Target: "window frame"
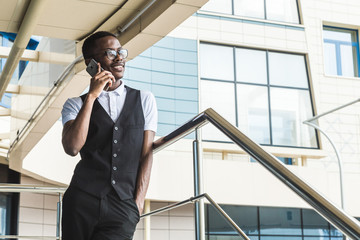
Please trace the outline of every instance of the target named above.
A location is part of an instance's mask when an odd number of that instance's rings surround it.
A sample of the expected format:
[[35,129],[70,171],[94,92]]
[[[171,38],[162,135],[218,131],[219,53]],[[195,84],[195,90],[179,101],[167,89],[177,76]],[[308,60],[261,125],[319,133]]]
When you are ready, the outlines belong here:
[[[353,56],[353,59],[356,59],[356,64],[354,64],[354,76],[351,77],[354,77],[359,78],[360,76],[360,58],[359,37],[359,33],[358,29],[355,29],[339,27],[327,25],[323,25],[322,29],[324,33],[324,30],[331,31],[331,29],[343,31],[354,32],[356,38],[356,42],[349,42],[330,39],[325,39],[324,34],[322,39],[324,45],[323,50],[325,46],[325,43],[327,43],[335,45],[335,51],[336,73],[335,77],[336,76],[350,77],[352,76],[344,76],[342,72],[341,47],[342,46],[350,46],[355,47],[356,51],[356,56]],[[333,74],[326,73],[325,62],[324,60],[324,71],[325,75],[331,75]],[[324,51],[323,58],[325,58],[325,49]]]
[[[305,149],[320,149],[320,144],[318,131],[315,128],[314,130],[316,141],[316,147],[295,146],[289,145],[278,145],[274,144],[273,135],[273,128],[271,120],[272,115],[271,110],[271,96],[270,92],[272,88],[285,89],[306,90],[309,94],[309,100],[310,100],[312,116],[314,116],[315,112],[315,106],[313,100],[313,96],[308,65],[308,61],[307,54],[303,53],[298,53],[275,50],[263,49],[223,44],[203,41],[199,41],[199,50],[201,44],[213,45],[217,46],[226,47],[232,48],[233,52],[232,58],[233,57],[234,65],[234,80],[223,80],[219,79],[205,78],[201,77],[201,69],[199,72],[199,77],[200,85],[202,81],[214,81],[219,82],[234,83],[235,103],[235,125],[238,129],[239,125],[238,102],[238,96],[237,89],[238,85],[242,84],[246,84],[250,86],[262,86],[267,88],[268,108],[269,133],[270,143],[268,144],[258,143],[263,146],[280,147],[285,147]],[[270,84],[269,73],[269,52],[274,53],[278,53],[296,55],[304,57],[304,61],[308,87],[307,88],[284,86]],[[252,83],[239,81],[237,80],[236,65],[236,49],[246,49],[251,50],[264,51],[266,55],[266,64],[267,80],[266,84],[260,83]],[[231,143],[217,140],[209,140],[203,139],[203,141],[210,142],[214,142]],[[201,61],[201,53],[199,53],[199,61]],[[201,104],[202,99],[199,99]]]
[[235,14],[235,5],[234,1],[236,0],[228,0],[230,1],[231,9],[231,14],[224,12],[219,12],[212,10],[208,10],[204,9],[200,11],[202,11],[210,13],[217,13],[226,15],[230,15],[239,17],[250,18],[252,19],[270,21],[283,23],[290,24],[297,24],[301,25],[302,23],[302,19],[300,15],[300,9],[299,0],[292,0],[295,1],[295,2],[297,14],[297,22],[290,22],[281,20],[271,19],[268,18],[267,0],[263,0],[263,8],[264,6],[263,12],[263,16],[265,17],[261,18],[256,16],[243,15]]

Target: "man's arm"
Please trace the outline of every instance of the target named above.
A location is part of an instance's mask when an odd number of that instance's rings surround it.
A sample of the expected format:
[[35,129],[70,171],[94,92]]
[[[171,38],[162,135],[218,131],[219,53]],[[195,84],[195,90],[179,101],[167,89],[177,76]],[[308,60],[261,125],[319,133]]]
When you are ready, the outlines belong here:
[[110,72],[106,71],[102,71],[99,63],[98,72],[92,79],[91,78],[89,91],[85,100],[82,106],[75,119],[69,121],[64,124],[62,135],[62,141],[63,147],[66,153],[72,156],[76,156],[81,149],[85,143],[87,137],[91,114],[94,102],[100,94],[104,88],[106,84],[110,84],[110,87],[114,81],[115,82],[114,76]]
[[145,130],[144,133],[144,138],[141,157],[140,162],[140,164],[138,172],[136,190],[135,200],[139,210],[140,215],[141,214],[143,210],[144,206],[144,202],[149,183],[150,179],[152,165],[153,159],[153,142],[155,134],[155,132],[150,130]]

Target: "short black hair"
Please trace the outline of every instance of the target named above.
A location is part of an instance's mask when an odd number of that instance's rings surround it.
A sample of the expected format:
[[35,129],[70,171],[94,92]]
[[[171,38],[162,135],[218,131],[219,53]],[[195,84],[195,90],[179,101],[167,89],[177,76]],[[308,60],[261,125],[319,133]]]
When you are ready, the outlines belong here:
[[104,37],[109,36],[116,37],[114,34],[106,31],[98,31],[86,38],[83,44],[82,48],[82,52],[84,59],[92,58],[91,57],[92,51],[91,51],[95,46],[97,40]]

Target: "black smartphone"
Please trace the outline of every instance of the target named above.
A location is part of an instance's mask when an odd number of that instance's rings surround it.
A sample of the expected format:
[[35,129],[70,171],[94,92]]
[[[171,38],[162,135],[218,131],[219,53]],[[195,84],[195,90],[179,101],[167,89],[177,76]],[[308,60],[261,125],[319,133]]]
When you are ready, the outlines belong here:
[[[93,59],[91,59],[89,64],[87,66],[86,71],[93,77],[97,74],[98,70],[98,66],[97,62]],[[101,68],[101,71],[103,71],[103,68]]]
[[[98,70],[98,66],[97,62],[93,59],[91,59],[89,64],[87,66],[86,71],[93,77],[97,74]],[[109,87],[110,87],[108,83],[103,90],[108,91]],[[105,69],[101,68],[101,72],[102,71]]]

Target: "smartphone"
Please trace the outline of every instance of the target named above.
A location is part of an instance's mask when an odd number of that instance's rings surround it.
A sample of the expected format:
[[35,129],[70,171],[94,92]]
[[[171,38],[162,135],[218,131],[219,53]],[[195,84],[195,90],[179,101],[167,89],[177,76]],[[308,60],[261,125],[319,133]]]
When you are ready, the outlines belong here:
[[[98,70],[98,63],[93,59],[91,59],[89,64],[87,66],[86,71],[92,76],[90,77],[94,77],[97,74]],[[101,71],[103,71],[103,68],[101,68]]]
[[[93,78],[98,72],[98,63],[93,59],[91,59],[89,64],[87,66],[86,70]],[[103,90],[108,91],[109,87],[110,87],[108,83]],[[101,68],[101,72],[102,71],[105,69]]]

